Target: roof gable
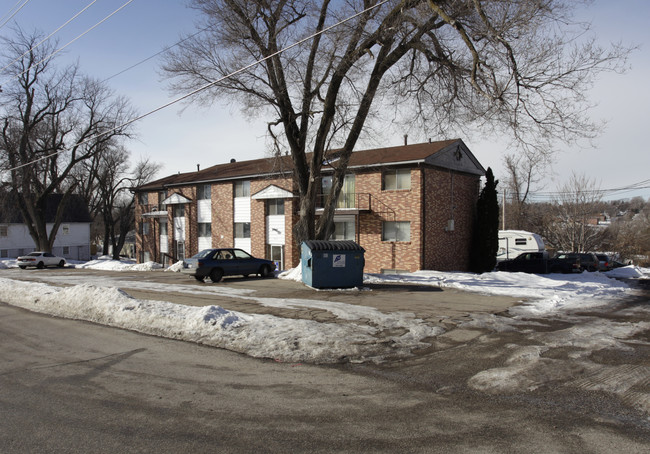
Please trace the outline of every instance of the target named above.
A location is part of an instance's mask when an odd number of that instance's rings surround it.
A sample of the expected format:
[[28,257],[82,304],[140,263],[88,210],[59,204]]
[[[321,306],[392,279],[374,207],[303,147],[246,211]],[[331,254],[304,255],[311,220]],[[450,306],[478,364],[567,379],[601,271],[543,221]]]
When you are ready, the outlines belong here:
[[161,202],[161,204],[166,205],[183,204],[190,203],[191,199],[187,198],[182,195],[178,193],[174,193]]
[[292,193],[275,185],[269,185],[264,189],[254,194],[251,198],[256,200],[261,199],[278,199],[291,198],[296,196]]

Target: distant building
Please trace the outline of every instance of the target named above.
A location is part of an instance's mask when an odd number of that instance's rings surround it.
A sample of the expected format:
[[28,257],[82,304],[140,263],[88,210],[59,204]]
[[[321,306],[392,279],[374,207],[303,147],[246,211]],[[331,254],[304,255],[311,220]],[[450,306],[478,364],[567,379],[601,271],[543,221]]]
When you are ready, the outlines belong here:
[[[70,260],[90,260],[90,228],[91,220],[87,205],[80,196],[72,195],[68,199],[63,215],[62,221],[52,249],[52,253]],[[18,208],[17,200],[9,194],[0,207],[0,258],[14,258],[36,250],[34,242]],[[47,200],[46,223],[48,234],[53,229],[55,214],[63,196],[62,194],[53,194]]]
[[[353,152],[350,159],[346,177],[334,217],[335,231],[331,239],[347,239],[357,241],[365,250],[366,272],[383,273],[410,272],[423,269],[446,270],[468,270],[476,203],[484,169],[461,139]],[[136,188],[136,245],[138,262],[153,261],[167,264],[211,247],[239,247],[257,256],[277,261],[280,270],[298,266],[300,258],[299,246],[294,242],[293,229],[299,218],[298,192],[293,177],[291,156],[219,164],[199,171],[172,175]],[[333,168],[326,163],[322,170],[322,201],[331,188]],[[335,166],[336,154],[330,154],[329,162]]]

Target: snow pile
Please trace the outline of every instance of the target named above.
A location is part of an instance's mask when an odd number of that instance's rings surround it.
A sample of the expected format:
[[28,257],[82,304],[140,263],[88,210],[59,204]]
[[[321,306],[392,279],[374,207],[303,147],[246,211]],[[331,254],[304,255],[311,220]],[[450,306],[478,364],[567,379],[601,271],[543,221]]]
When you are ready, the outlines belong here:
[[[371,308],[360,308],[358,313],[344,316],[348,321],[371,316],[378,326],[371,326],[352,323],[323,323],[307,320],[287,319],[270,315],[244,314],[217,306],[194,307],[165,302],[134,299],[119,289],[93,286],[85,284],[61,288],[39,283],[0,279],[0,292],[7,303],[30,310],[67,318],[79,319],[164,337],[194,342],[227,349],[260,358],[272,358],[289,362],[330,363],[344,361],[383,360],[386,356],[397,357],[410,355],[413,349],[429,346],[420,340],[440,333],[441,329],[428,327],[420,320],[406,313],[395,317],[386,316]],[[383,331],[395,327],[405,329],[405,334],[377,338]],[[301,301],[292,301],[291,304],[299,305]],[[341,316],[346,313],[339,307]]]
[[277,277],[282,279],[294,281],[298,282],[302,282],[302,270],[300,266],[293,268],[286,271],[281,272]]
[[639,278],[645,275],[650,274],[650,270],[645,269],[641,268],[631,265],[626,267],[616,268],[610,271],[606,272],[606,276],[618,279],[633,278]]
[[176,272],[181,272],[183,268],[183,261],[181,260],[182,261],[178,261],[172,265],[165,269],[165,271]]
[[152,261],[139,264],[132,261],[116,260],[101,258],[80,264],[75,265],[75,268],[86,269],[90,269],[112,271],[150,271],[163,268],[161,264]]

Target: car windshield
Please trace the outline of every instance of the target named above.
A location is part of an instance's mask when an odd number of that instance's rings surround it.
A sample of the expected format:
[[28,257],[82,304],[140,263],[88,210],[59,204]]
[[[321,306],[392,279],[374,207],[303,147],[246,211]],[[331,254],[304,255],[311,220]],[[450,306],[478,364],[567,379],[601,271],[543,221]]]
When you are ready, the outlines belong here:
[[211,254],[213,251],[213,249],[207,249],[200,251],[200,252],[192,257],[193,258],[198,258],[196,259],[204,258]]

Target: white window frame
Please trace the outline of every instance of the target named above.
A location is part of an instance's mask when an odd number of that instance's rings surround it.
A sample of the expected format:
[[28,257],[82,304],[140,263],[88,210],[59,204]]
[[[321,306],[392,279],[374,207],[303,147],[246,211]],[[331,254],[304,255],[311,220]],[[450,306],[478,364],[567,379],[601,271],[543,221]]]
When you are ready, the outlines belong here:
[[411,169],[395,169],[393,170],[388,170],[383,172],[382,177],[382,189],[386,191],[405,190],[411,190]]
[[382,224],[382,241],[387,242],[410,242],[410,221],[384,221]]

